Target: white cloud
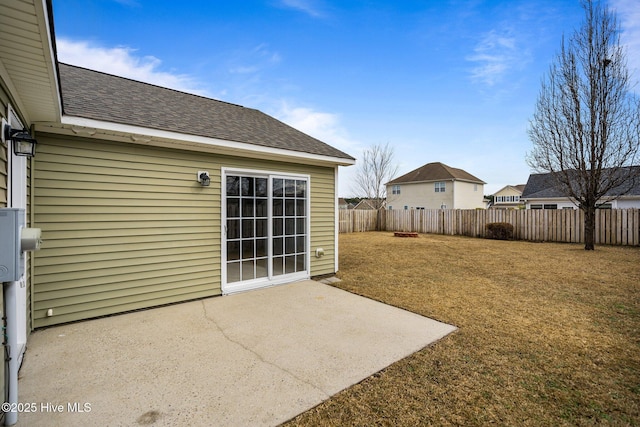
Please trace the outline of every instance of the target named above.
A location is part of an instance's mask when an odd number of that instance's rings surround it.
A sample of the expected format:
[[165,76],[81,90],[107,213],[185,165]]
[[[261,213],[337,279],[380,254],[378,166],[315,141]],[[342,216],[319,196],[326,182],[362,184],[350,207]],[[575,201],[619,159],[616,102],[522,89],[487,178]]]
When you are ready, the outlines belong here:
[[353,151],[359,147],[358,143],[350,138],[347,132],[342,126],[338,115],[330,113],[317,111],[309,108],[301,107],[292,107],[286,102],[282,102],[278,112],[273,115],[278,119],[287,124],[334,147],[353,155],[350,151]]
[[[356,158],[359,158],[364,146],[351,138],[340,122],[340,119],[338,115],[331,113],[316,111],[312,109],[303,107],[293,107],[289,103],[282,101],[278,111],[272,115],[285,123],[336,148]],[[356,194],[352,188],[355,177],[357,166],[350,166],[348,167],[340,167],[338,189],[339,195],[347,197]]]
[[621,41],[627,48],[627,58],[629,70],[633,73],[636,79],[640,79],[640,2],[637,0],[611,0],[610,7],[617,12],[617,16],[622,28]]
[[196,80],[188,75],[178,74],[160,70],[161,60],[152,56],[136,56],[136,50],[128,47],[101,47],[86,41],[71,40],[66,38],[57,38],[56,42],[58,58],[61,62],[136,80],[178,90],[201,95],[206,95],[206,90],[202,89]]
[[[229,66],[229,72],[232,74],[254,74],[272,66],[276,65],[281,62],[281,55],[277,52],[270,50],[267,44],[263,43],[246,52],[238,52],[235,58],[231,59],[234,64]],[[246,65],[246,63],[251,63],[251,65]]]
[[321,9],[316,0],[281,0],[280,4],[284,7],[298,10],[316,18],[319,18],[325,16]]
[[483,37],[474,49],[474,53],[466,58],[469,61],[476,64],[471,70],[471,77],[473,81],[480,82],[490,86],[494,85],[502,80],[506,74],[514,68],[519,66],[523,58],[516,46],[516,38],[508,33],[507,31],[505,35],[493,30],[483,36]]

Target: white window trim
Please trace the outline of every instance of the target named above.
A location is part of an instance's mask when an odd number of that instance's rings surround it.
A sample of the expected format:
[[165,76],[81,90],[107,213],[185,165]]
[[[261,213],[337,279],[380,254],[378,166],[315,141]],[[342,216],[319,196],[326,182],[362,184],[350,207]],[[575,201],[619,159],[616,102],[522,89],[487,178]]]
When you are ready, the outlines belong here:
[[[287,283],[310,278],[311,267],[311,175],[291,173],[284,173],[280,171],[249,169],[244,169],[221,167],[220,202],[221,208],[221,238],[220,242],[221,250],[221,290],[224,295]],[[226,210],[226,193],[224,184],[228,175],[240,175],[269,178],[269,201],[271,201],[271,182],[273,178],[306,180],[307,184],[306,223],[307,236],[306,243],[306,256],[305,261],[307,269],[303,272],[299,272],[278,276],[276,280],[268,277],[227,284],[227,267],[226,228],[227,219]],[[268,235],[272,237],[272,220],[273,216],[271,203],[268,203]],[[269,263],[271,262],[273,250],[271,237],[268,242]]]

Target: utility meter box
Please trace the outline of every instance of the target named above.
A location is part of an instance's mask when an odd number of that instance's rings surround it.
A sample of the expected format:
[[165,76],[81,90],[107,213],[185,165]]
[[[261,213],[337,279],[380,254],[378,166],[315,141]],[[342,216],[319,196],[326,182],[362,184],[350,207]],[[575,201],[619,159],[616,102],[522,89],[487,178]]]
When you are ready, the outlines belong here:
[[0,282],[7,282],[18,281],[24,272],[25,264],[25,251],[39,249],[41,242],[41,230],[36,228],[25,228],[24,224],[25,210],[18,208],[0,208],[0,242],[2,250],[0,252]]

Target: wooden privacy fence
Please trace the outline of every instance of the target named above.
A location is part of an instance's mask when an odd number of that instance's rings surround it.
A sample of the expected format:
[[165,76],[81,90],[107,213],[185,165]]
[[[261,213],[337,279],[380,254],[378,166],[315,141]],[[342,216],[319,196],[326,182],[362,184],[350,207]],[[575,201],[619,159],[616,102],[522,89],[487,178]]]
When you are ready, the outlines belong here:
[[[380,222],[386,231],[400,231],[482,237],[486,237],[486,224],[494,222],[507,222],[514,226],[514,238],[519,240],[584,243],[583,229],[584,213],[580,210],[569,209],[557,210],[505,210],[491,209],[482,210],[340,210],[339,228],[341,233],[371,231],[376,230],[377,215],[381,215]],[[640,245],[640,209],[602,209],[596,211],[596,244],[626,245],[635,246]]]

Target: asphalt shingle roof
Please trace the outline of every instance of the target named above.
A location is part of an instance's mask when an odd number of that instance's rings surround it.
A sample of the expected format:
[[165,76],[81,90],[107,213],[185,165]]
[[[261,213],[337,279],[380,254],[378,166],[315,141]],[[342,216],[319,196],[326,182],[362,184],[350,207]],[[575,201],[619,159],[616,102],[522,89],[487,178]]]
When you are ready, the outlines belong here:
[[[526,184],[521,197],[526,199],[539,198],[550,198],[569,197],[556,182],[551,173],[542,173],[538,174],[531,174]],[[637,179],[634,186],[629,189],[629,185],[622,185],[611,190],[605,195],[610,197],[617,196],[623,191],[627,195],[640,195],[640,179]],[[640,169],[640,166],[633,166],[634,169]]]
[[424,182],[444,180],[459,180],[472,182],[476,183],[485,184],[485,182],[461,169],[451,167],[439,162],[435,162],[426,164],[419,168],[418,168],[387,183],[387,185],[416,182]]
[[87,69],[60,63],[59,67],[60,81],[64,115],[116,123],[250,144],[272,148],[289,150],[311,154],[353,160],[351,156],[276,119],[258,110],[216,100]]

